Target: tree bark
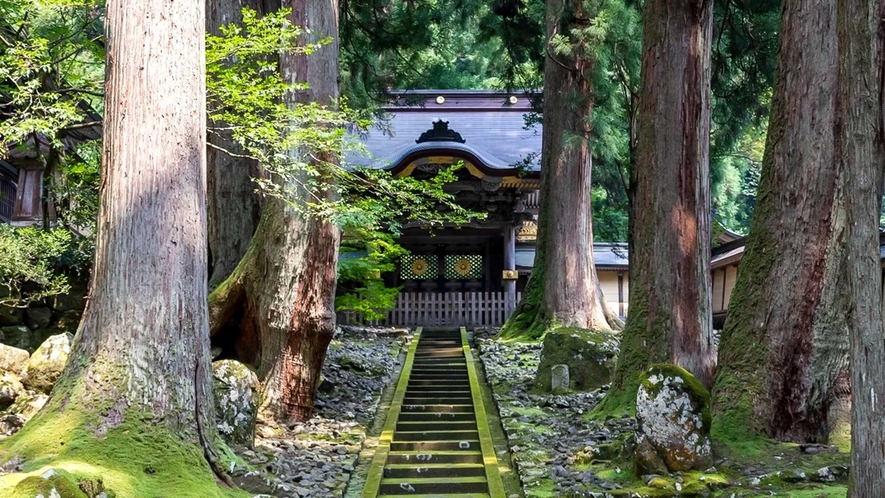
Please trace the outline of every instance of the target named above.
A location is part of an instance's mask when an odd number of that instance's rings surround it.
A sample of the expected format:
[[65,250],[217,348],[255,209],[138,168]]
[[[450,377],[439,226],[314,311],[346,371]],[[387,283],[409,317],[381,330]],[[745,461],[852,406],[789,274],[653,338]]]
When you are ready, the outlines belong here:
[[[211,326],[214,333],[239,312],[243,313],[236,345],[237,356],[255,365],[262,383],[261,410],[266,421],[306,420],[310,417],[325,353],[335,329],[334,298],[337,276],[337,261],[340,238],[339,230],[333,223],[305,214],[305,204],[313,195],[328,196],[329,192],[310,192],[298,187],[294,205],[273,196],[266,201],[258,227],[246,255],[229,278],[210,295]],[[280,70],[288,83],[307,82],[311,88],[288,96],[285,101],[291,105],[307,102],[335,105],[338,95],[337,0],[310,3],[292,1],[282,6],[292,8],[291,21],[307,30],[306,44],[332,35],[336,41],[310,56],[285,54],[281,57]],[[306,174],[299,179],[306,184]],[[305,150],[291,153],[304,154]]]
[[838,70],[838,105],[836,129],[840,164],[843,173],[840,177],[839,192],[845,196],[848,225],[846,245],[848,266],[847,291],[851,300],[848,316],[853,396],[852,413],[852,455],[848,497],[853,498],[871,498],[881,496],[885,486],[885,413],[879,403],[885,392],[885,332],[883,328],[879,231],[884,167],[881,87],[883,79],[881,19],[885,10],[885,2],[873,0],[839,0],[837,4],[839,61]]
[[784,3],[776,84],[764,158],[750,233],[722,336],[719,354],[719,366],[714,389],[714,435],[725,438],[746,438],[751,432],[790,441],[827,442],[831,428],[830,409],[846,392],[848,325],[846,321],[845,256],[843,239],[846,233],[844,198],[837,198],[836,187],[839,177],[835,130],[838,51],[836,44],[836,3],[823,0],[789,0]]
[[[216,487],[209,466],[223,476],[215,462],[215,421],[212,397],[207,318],[205,135],[204,3],[155,0],[109,0],[107,7],[107,70],[102,169],[96,255],[88,302],[64,372],[46,406],[6,448],[60,460],[84,458],[89,465],[112,465],[121,472],[133,462],[105,462],[107,454],[131,455],[147,467],[164,455],[149,452],[162,447],[172,460],[187,459],[195,488]],[[46,447],[47,435],[60,426],[66,429],[58,435],[61,447]],[[146,478],[142,468],[136,475],[126,476],[136,482]],[[144,439],[156,442],[145,448]]]
[[[247,250],[259,220],[260,212],[260,199],[252,179],[261,176],[259,164],[254,160],[238,157],[244,151],[232,140],[230,131],[221,129],[208,134],[207,163],[207,196],[210,267],[209,276],[210,287],[215,287],[226,279],[233,271]],[[267,0],[209,0],[207,4],[206,29],[209,34],[220,35],[220,28],[225,25],[242,23],[242,9],[247,6],[262,15],[279,8],[279,1]],[[210,128],[224,128],[223,123],[209,122]]]
[[630,306],[613,385],[607,396],[622,408],[633,403],[640,374],[653,363],[671,363],[684,367],[708,387],[712,385],[716,356],[713,342],[710,267],[710,219],[709,160],[712,11],[712,0],[648,0],[643,11],[642,88],[640,92],[637,157],[635,161],[633,227],[631,261]]
[[620,326],[620,320],[607,306],[600,290],[593,257],[593,239],[591,206],[592,190],[591,179],[592,161],[590,143],[593,98],[590,84],[594,62],[586,40],[572,40],[573,48],[571,55],[554,54],[550,41],[554,35],[569,35],[578,23],[585,23],[595,15],[584,11],[583,2],[572,0],[551,0],[546,7],[546,24],[548,43],[545,65],[545,84],[542,149],[542,185],[539,202],[540,206],[538,235],[534,268],[521,302],[501,332],[504,336],[537,338],[553,326],[566,326],[608,331]]

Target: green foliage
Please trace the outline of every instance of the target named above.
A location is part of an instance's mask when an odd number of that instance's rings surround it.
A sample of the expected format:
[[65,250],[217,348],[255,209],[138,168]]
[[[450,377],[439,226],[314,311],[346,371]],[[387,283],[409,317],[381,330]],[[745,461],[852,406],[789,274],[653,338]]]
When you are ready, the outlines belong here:
[[408,252],[395,242],[390,234],[363,230],[354,230],[346,236],[341,245],[338,269],[339,287],[342,291],[336,297],[336,311],[354,312],[366,320],[374,320],[384,317],[386,311],[393,308],[400,288],[386,287],[380,274],[395,270],[395,261]]
[[43,230],[35,228],[14,228],[5,224],[0,224],[0,254],[4,254],[0,261],[0,305],[11,306],[25,306],[30,302],[67,292],[70,288],[67,274],[80,269],[76,246],[72,246],[70,233],[63,229]]
[[316,103],[294,103],[293,96],[306,88],[305,82],[287,81],[278,69],[277,54],[312,54],[327,47],[332,39],[322,38],[308,45],[298,45],[302,31],[288,20],[289,11],[284,10],[261,17],[244,8],[242,26],[232,25],[222,27],[220,36],[207,37],[207,95],[210,121],[232,133],[233,139],[253,158],[257,159],[270,174],[268,178],[256,180],[264,192],[288,201],[294,208],[330,220],[345,229],[397,231],[402,221],[420,221],[429,225],[465,222],[480,216],[455,204],[454,197],[443,190],[444,185],[455,180],[455,167],[440,172],[432,180],[420,181],[410,177],[397,178],[387,172],[349,166],[346,162],[348,152],[359,152],[360,145],[356,135],[347,131],[366,129],[371,123],[368,114],[348,108],[345,98],[327,107]]
[[33,142],[35,135],[50,141],[55,148],[63,149],[62,134],[78,123],[91,120],[81,107],[83,103],[100,110],[102,93],[104,61],[104,47],[96,41],[102,36],[101,21],[104,3],[97,0],[5,0],[0,3],[0,156],[6,155],[5,147]]

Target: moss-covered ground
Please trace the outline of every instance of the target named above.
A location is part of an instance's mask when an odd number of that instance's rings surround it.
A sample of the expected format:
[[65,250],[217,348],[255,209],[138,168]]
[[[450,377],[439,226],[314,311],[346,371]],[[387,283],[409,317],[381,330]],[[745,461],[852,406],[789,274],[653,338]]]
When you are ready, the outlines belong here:
[[[0,476],[0,496],[12,498],[34,498],[42,491],[46,497],[54,486],[62,498],[92,498],[103,491],[108,497],[168,497],[233,498],[250,496],[246,493],[219,485],[198,445],[185,445],[163,426],[136,419],[123,421],[119,426],[100,432],[88,421],[90,416],[72,405],[49,416],[36,416],[18,434],[0,443],[0,458],[7,465],[20,461],[20,471]],[[232,454],[225,454],[228,463],[235,458]]]
[[[751,437],[739,427],[732,430],[722,423],[719,427],[728,438],[714,439],[714,467],[700,471],[654,477],[636,476],[629,448],[633,438],[630,430],[617,431],[616,427],[630,427],[625,423],[633,413],[625,409],[606,416],[590,410],[579,416],[583,422],[574,425],[574,401],[569,409],[557,408],[553,399],[589,399],[575,396],[542,397],[533,389],[534,373],[539,361],[540,349],[535,341],[525,342],[509,338],[483,344],[483,356],[520,477],[526,498],[545,498],[576,496],[562,489],[555,467],[561,464],[572,476],[590,473],[601,480],[586,484],[583,491],[634,497],[704,496],[728,498],[756,498],[775,496],[802,498],[840,498],[846,495],[847,471],[850,457],[845,448],[835,446],[803,448],[798,445]],[[575,437],[562,430],[569,425],[591,428],[590,433],[610,432],[613,436],[604,442],[587,439],[587,447],[575,451],[564,464],[553,449],[564,440]]]

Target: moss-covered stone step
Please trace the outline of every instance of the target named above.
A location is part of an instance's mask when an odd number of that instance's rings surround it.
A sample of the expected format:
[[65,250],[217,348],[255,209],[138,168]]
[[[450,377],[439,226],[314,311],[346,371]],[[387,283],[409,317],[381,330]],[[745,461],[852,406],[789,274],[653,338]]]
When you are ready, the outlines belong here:
[[401,422],[405,422],[438,421],[468,421],[475,422],[475,415],[471,413],[441,412],[436,412],[434,413],[402,413],[398,420]]
[[406,421],[400,420],[397,424],[396,431],[414,432],[420,430],[449,431],[476,430],[476,425],[475,421],[451,421],[439,419],[438,420],[418,421]]
[[450,477],[445,478],[420,478],[416,479],[408,478],[382,478],[380,492],[384,494],[413,496],[417,493],[444,494],[471,493],[488,493],[488,486],[485,477]]
[[405,405],[401,408],[403,412],[420,412],[424,413],[445,412],[474,413],[474,408],[472,404],[436,404],[434,405]]
[[408,431],[396,431],[394,435],[394,441],[442,441],[455,440],[459,441],[466,440],[478,440],[478,435],[476,430],[470,430],[451,431],[443,430],[440,431],[428,430],[414,432]]
[[477,438],[472,440],[438,441],[395,441],[390,444],[391,451],[419,451],[424,452],[447,451],[457,451],[480,450],[480,444]]
[[407,393],[418,392],[465,392],[470,393],[469,382],[462,385],[457,384],[453,386],[432,384],[428,385],[419,385],[409,386],[407,389]]
[[456,451],[434,451],[430,452],[414,451],[408,451],[390,452],[387,461],[388,464],[425,464],[429,463],[448,464],[464,463],[479,464],[483,463],[482,453],[478,450],[474,451],[469,451],[460,450]]
[[[489,498],[489,494],[485,493],[463,493],[457,495],[457,498]],[[413,498],[448,498],[448,495],[432,494],[411,494],[410,497]],[[394,496],[397,495],[379,495],[379,498]]]
[[461,396],[450,395],[446,396],[439,396],[431,397],[427,396],[417,397],[406,397],[403,401],[404,404],[419,405],[451,403],[454,404],[467,404],[471,402],[472,398],[468,396]]
[[417,380],[413,379],[408,382],[408,387],[419,386],[423,385],[428,386],[466,386],[469,388],[469,379],[419,379]]
[[481,464],[471,464],[439,463],[433,464],[420,462],[407,464],[389,464],[385,467],[384,476],[387,478],[403,478],[418,479],[446,477],[452,478],[459,477],[483,477],[485,474],[485,467]]

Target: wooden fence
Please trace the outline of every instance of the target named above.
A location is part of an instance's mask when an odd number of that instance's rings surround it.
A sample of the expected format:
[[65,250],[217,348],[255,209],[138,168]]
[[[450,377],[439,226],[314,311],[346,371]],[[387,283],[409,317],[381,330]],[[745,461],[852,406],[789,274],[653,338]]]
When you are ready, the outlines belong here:
[[338,313],[338,324],[389,326],[501,326],[513,311],[521,298],[521,293],[509,296],[503,292],[451,292],[449,293],[399,293],[394,309],[388,311],[386,317],[380,320],[364,321],[359,314],[350,312]]

